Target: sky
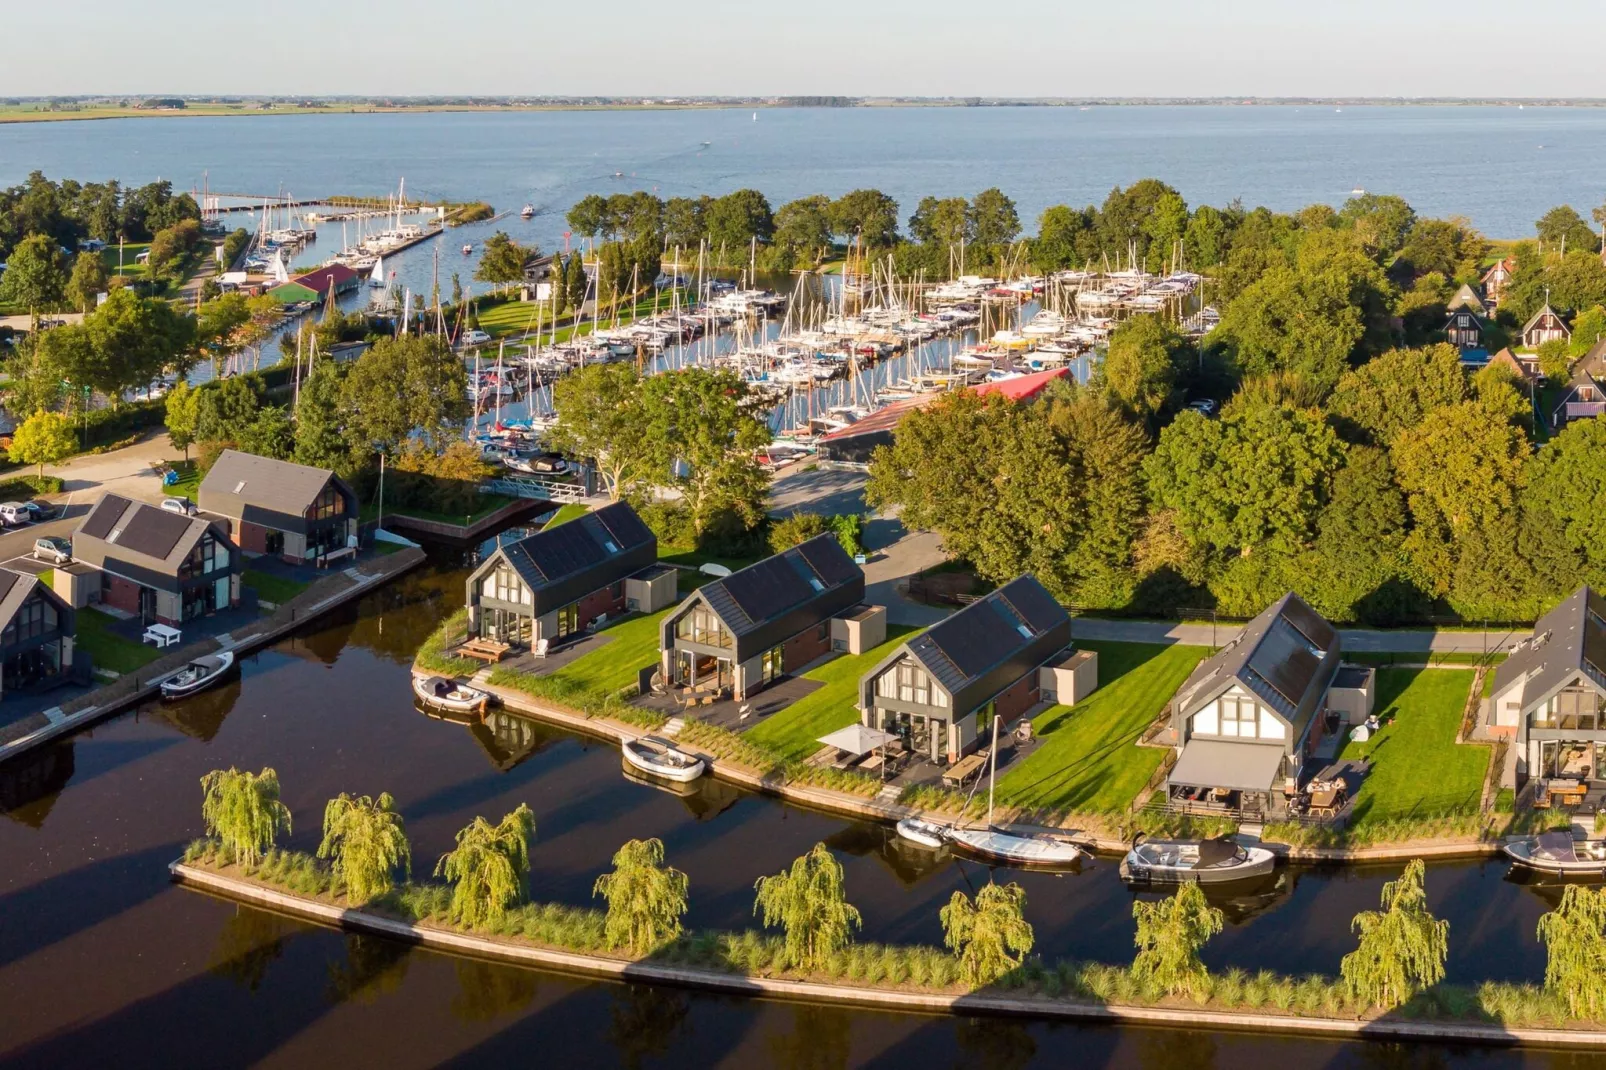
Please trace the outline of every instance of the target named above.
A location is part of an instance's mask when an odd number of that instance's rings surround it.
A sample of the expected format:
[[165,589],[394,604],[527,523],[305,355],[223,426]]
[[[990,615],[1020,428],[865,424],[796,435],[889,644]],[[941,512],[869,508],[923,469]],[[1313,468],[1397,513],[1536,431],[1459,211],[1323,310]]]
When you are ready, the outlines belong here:
[[0,0],[0,39],[12,42],[0,67],[0,96],[99,94],[435,94],[623,95],[1206,96],[1315,96],[1606,97],[1598,52],[1606,31],[1606,5],[1597,0],[1166,0],[860,0],[856,3],[805,3],[768,0],[451,0],[286,0],[266,5],[230,3],[172,7],[145,0]]

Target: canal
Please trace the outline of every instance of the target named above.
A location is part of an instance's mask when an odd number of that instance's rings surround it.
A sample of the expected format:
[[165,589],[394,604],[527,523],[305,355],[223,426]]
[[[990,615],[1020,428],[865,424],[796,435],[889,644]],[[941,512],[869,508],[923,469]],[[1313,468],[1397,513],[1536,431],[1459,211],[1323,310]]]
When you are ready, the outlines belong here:
[[[1594,1065],[1593,1057],[907,1016],[767,1002],[587,981],[450,957],[308,926],[169,885],[164,868],[200,830],[198,778],[215,767],[277,768],[295,824],[289,847],[315,849],[323,803],[337,792],[393,793],[406,816],[418,873],[429,870],[462,824],[528,803],[539,820],[531,883],[535,897],[583,904],[616,847],[630,837],[661,837],[670,862],[690,874],[691,926],[740,927],[752,924],[752,883],[823,840],[839,855],[868,940],[941,942],[937,911],[955,889],[975,889],[989,878],[985,867],[899,845],[887,829],[799,809],[709,779],[685,797],[625,779],[616,748],[509,717],[475,728],[425,717],[411,703],[407,667],[420,641],[462,597],[463,557],[438,551],[427,566],[245,661],[237,681],[179,704],[149,704],[0,769],[0,1063],[9,1066],[182,1066],[465,1065],[500,1058],[575,1066],[1055,1066],[1227,1067],[1274,1060],[1291,1065]],[[1353,942],[1348,924],[1398,868],[1298,869],[1223,901],[1229,925],[1205,953],[1210,967],[1332,973]],[[1539,980],[1544,968],[1534,924],[1552,900],[1493,861],[1432,864],[1428,875],[1432,908],[1451,923],[1449,981]],[[1107,858],[1073,875],[1008,874],[1025,887],[1040,954],[1122,962],[1132,957],[1131,896]]]

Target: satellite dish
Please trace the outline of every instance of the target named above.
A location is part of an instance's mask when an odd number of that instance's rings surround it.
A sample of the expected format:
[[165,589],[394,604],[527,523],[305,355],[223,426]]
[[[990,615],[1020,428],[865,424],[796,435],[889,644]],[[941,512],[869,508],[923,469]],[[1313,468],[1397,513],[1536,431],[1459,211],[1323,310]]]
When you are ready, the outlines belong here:
[[699,571],[704,574],[719,578],[730,576],[733,571],[729,568],[719,564],[710,562],[700,566]]

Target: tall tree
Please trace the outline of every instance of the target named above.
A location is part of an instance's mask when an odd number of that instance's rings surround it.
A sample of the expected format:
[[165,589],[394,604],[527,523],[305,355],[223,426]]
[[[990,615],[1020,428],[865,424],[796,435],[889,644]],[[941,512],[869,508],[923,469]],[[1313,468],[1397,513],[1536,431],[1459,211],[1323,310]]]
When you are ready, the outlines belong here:
[[669,199],[665,204],[662,219],[665,241],[669,246],[695,249],[707,235],[706,214],[708,205],[712,203],[712,198],[706,197],[699,199],[678,197]]
[[735,260],[745,259],[745,254],[751,240],[756,239],[761,244],[768,243],[774,233],[774,222],[769,203],[761,192],[751,189],[742,189],[715,199],[706,211],[706,223],[710,244],[717,254],[722,252],[729,258]]
[[883,249],[894,245],[898,238],[898,203],[883,192],[873,189],[859,189],[847,193],[830,204],[828,214],[832,230],[850,243],[856,236],[866,249]]
[[319,362],[302,384],[294,415],[294,460],[300,464],[345,472],[350,468],[350,448],[344,433],[344,419],[340,406],[342,387],[342,367],[331,360]]
[[910,235],[915,241],[944,248],[956,247],[974,238],[971,228],[973,223],[968,202],[963,198],[940,199],[929,196],[920,201],[908,222]]
[[973,199],[970,206],[971,231],[976,245],[986,247],[1008,246],[1020,233],[1019,217],[1014,201],[995,186],[977,194]]
[[642,446],[646,438],[647,412],[643,398],[642,381],[630,364],[593,364],[559,379],[553,387],[553,402],[558,418],[550,433],[552,448],[590,461],[603,480],[605,491],[616,502],[637,482],[652,472]]
[[469,414],[467,373],[462,362],[439,337],[382,338],[350,367],[342,386],[342,409],[346,415],[347,437],[354,451],[368,453],[377,450],[390,453],[416,433],[428,442],[439,443]]
[[1065,205],[1056,205],[1045,209],[1039,218],[1038,233],[1031,247],[1031,263],[1035,269],[1044,272],[1062,270],[1078,266],[1082,263],[1082,241],[1092,228],[1090,222],[1084,213]]
[[1392,624],[1409,609],[1396,598],[1388,598],[1391,582],[1404,572],[1401,549],[1408,525],[1404,498],[1394,480],[1386,451],[1374,447],[1350,446],[1346,452],[1346,464],[1334,476],[1331,499],[1318,517],[1313,566],[1301,569],[1295,587],[1325,618],[1344,621],[1366,619],[1375,624]]
[[829,214],[831,203],[824,195],[812,195],[783,204],[775,215],[775,245],[786,248],[806,263],[812,264],[823,248],[829,245],[832,229]]
[[572,231],[579,235],[593,239],[603,234],[612,232],[613,227],[609,211],[607,199],[595,194],[588,194],[573,205],[566,214],[566,220]]
[[609,904],[603,934],[610,948],[624,948],[636,955],[644,955],[677,938],[682,930],[682,919],[687,909],[688,878],[684,873],[664,864],[664,847],[659,839],[634,839],[627,842],[613,856],[613,872],[597,877],[592,895],[604,897]]
[[1399,879],[1384,884],[1381,897],[1382,911],[1363,911],[1353,919],[1353,928],[1360,936],[1358,948],[1341,959],[1341,975],[1352,996],[1382,1010],[1390,1010],[1408,1001],[1419,988],[1435,984],[1443,978],[1448,946],[1449,922],[1435,919],[1427,907],[1424,885],[1425,867],[1421,859],[1412,859]]
[[203,792],[202,814],[208,835],[218,838],[225,854],[241,865],[249,867],[260,863],[264,854],[273,847],[278,833],[291,831],[291,814],[280,800],[280,786],[276,772],[269,767],[256,774],[231,767],[227,770],[213,770],[200,779]]
[[754,457],[757,450],[770,442],[770,433],[753,402],[749,389],[733,372],[691,368],[651,376],[642,384],[642,400],[646,416],[643,452],[653,467],[652,481],[678,486],[691,513],[696,532],[701,536],[718,513],[729,509],[750,529],[761,521],[768,480]]
[[946,945],[959,956],[961,975],[973,988],[988,985],[1020,966],[1034,944],[1033,928],[1023,917],[1026,893],[1018,884],[999,885],[989,882],[972,900],[960,891],[953,892],[949,903],[940,910],[940,919],[944,928]]
[[1597,587],[1606,586],[1606,512],[1600,505],[1606,498],[1606,421],[1598,418],[1571,422],[1528,462],[1521,498],[1524,513],[1535,521],[1536,526],[1552,532],[1575,558],[1583,581]]
[[20,307],[31,316],[33,333],[37,333],[40,313],[55,310],[65,299],[68,280],[63,257],[55,243],[44,234],[34,234],[24,239],[10,252],[5,273],[0,276],[0,301]]
[[65,297],[75,309],[86,314],[95,308],[99,294],[108,290],[109,278],[104,261],[99,252],[80,252],[74,260],[71,276],[65,287]]
[[1538,937],[1547,947],[1545,987],[1565,1004],[1570,1015],[1577,1019],[1598,1021],[1606,1011],[1606,889],[1567,885],[1556,908],[1540,917],[1537,928]]
[[1131,968],[1134,979],[1147,988],[1156,989],[1165,994],[1194,996],[1208,991],[1209,975],[1198,954],[1206,942],[1222,930],[1224,916],[1221,910],[1210,906],[1200,886],[1190,881],[1183,883],[1174,896],[1157,902],[1136,901],[1133,905],[1138,953]]
[[1455,347],[1445,344],[1414,349],[1397,349],[1384,353],[1342,377],[1328,399],[1327,409],[1337,418],[1337,426],[1352,439],[1388,447],[1405,431],[1419,426],[1428,413],[1466,400],[1466,378]]
[[188,449],[195,443],[197,432],[199,391],[188,384],[187,380],[181,378],[168,393],[165,400],[165,425],[168,431],[171,445],[183,451],[184,461],[188,462]]
[[360,906],[387,893],[394,887],[394,876],[399,869],[405,876],[410,874],[411,855],[402,817],[396,810],[393,796],[383,792],[377,799],[367,796],[355,797],[343,792],[327,803],[323,821],[323,837],[317,851],[317,857],[333,859],[332,872],[337,882],[343,884],[349,901]]
[[118,288],[83,324],[98,355],[98,376],[88,384],[108,396],[115,408],[126,390],[155,382],[169,367],[184,371],[193,360],[196,321],[163,300],[141,297],[128,288]]
[[1392,195],[1368,194],[1356,195],[1346,202],[1339,214],[1340,222],[1354,231],[1371,254],[1380,259],[1387,259],[1403,247],[1415,222],[1415,212],[1402,198]]
[[71,417],[61,413],[38,411],[28,417],[14,432],[7,454],[15,464],[38,464],[39,477],[43,477],[45,465],[56,463],[72,455],[77,450],[77,440]]
[[1105,379],[1113,396],[1133,414],[1144,420],[1154,420],[1175,401],[1178,393],[1178,360],[1184,345],[1183,337],[1157,316],[1145,314],[1133,316],[1121,323],[1111,334],[1104,366]]
[[582,255],[578,251],[569,257],[565,270],[564,284],[567,290],[568,302],[575,316],[579,316],[588,297],[589,285]]
[[755,914],[761,915],[765,927],[783,927],[788,961],[805,967],[818,967],[851,943],[852,931],[863,923],[859,911],[846,901],[843,886],[843,868],[823,843],[818,843],[807,854],[796,859],[789,871],[761,878],[756,883]]
[[1574,208],[1568,205],[1563,205],[1550,209],[1535,225],[1538,237],[1548,251],[1562,251],[1563,245],[1568,253],[1576,250],[1593,253],[1599,251],[1600,243],[1593,231]]
[[250,383],[240,377],[231,377],[199,390],[199,397],[196,404],[196,436],[199,441],[227,441],[238,442],[256,418],[261,404]]
[[509,908],[523,901],[526,896],[530,845],[535,835],[535,818],[528,806],[521,803],[517,809],[507,815],[495,826],[480,816],[456,834],[456,847],[438,860],[435,873],[453,883],[453,893],[448,912],[451,919],[469,929],[500,923]]
[[294,452],[294,430],[287,412],[284,408],[274,405],[264,405],[258,411],[250,423],[242,428],[235,440],[242,451],[264,457],[280,460],[288,460]]
[[484,242],[480,262],[474,274],[474,279],[495,284],[523,283],[525,264],[530,260],[540,256],[540,248],[523,246],[511,239],[505,232],[498,230]]

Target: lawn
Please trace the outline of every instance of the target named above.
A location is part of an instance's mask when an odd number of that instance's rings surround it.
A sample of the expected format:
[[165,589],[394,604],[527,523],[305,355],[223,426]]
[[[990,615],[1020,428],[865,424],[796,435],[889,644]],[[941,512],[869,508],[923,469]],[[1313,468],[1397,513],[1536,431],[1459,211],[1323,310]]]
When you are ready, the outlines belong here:
[[1357,796],[1351,830],[1392,820],[1425,818],[1477,811],[1491,753],[1488,746],[1454,742],[1475,673],[1458,670],[1379,669],[1375,710],[1385,726],[1366,743],[1348,742],[1340,756],[1348,760],[1370,759],[1374,763]]
[[147,273],[145,265],[137,263],[136,259],[139,253],[148,251],[150,243],[124,243],[122,250],[122,269],[119,273],[119,250],[116,243],[110,244],[100,252],[108,275],[116,275],[121,274],[126,277],[144,277]]
[[[469,525],[519,499],[499,494],[480,494],[480,508],[467,517],[459,513],[449,514],[412,506],[386,505],[386,516],[403,516],[449,524]],[[377,502],[369,502],[361,507],[359,514],[360,520],[365,523],[378,517],[379,507]]]
[[489,679],[493,684],[513,687],[531,694],[578,707],[599,706],[605,699],[635,684],[639,670],[657,661],[659,650],[659,622],[670,609],[648,616],[633,617],[604,628],[599,634],[612,635],[612,640],[595,651],[580,657],[547,676],[536,677],[503,667],[494,668]]
[[257,591],[258,598],[278,604],[287,602],[306,589],[310,584],[305,582],[268,574],[252,569],[246,569],[242,577],[243,583]]
[[817,738],[859,721],[859,711],[855,708],[859,680],[870,668],[893,651],[914,629],[889,624],[887,642],[863,654],[840,656],[802,675],[807,679],[820,681],[825,685],[781,711],[760,722],[743,735],[746,740],[774,751],[789,760],[802,760],[820,749]]
[[1110,812],[1127,808],[1155,771],[1165,754],[1164,749],[1134,745],[1208,651],[1205,647],[1078,640],[1076,647],[1098,652],[1099,689],[1074,707],[1054,706],[1032,720],[1043,743],[1018,766],[1010,769],[998,782],[998,795],[1001,802],[1027,808],[1069,809],[1084,812]]
[[90,654],[95,667],[109,670],[122,674],[134,671],[159,658],[160,654],[154,646],[136,642],[112,633],[107,629],[116,622],[110,616],[90,607],[76,611],[76,647]]
[[173,466],[180,474],[179,482],[164,488],[164,495],[174,497],[186,497],[193,501],[198,500],[198,489],[201,479],[196,463],[192,461],[176,462]]
[[568,503],[561,506],[545,524],[543,528],[551,528],[568,522],[586,514],[590,511],[588,507],[580,503]]

